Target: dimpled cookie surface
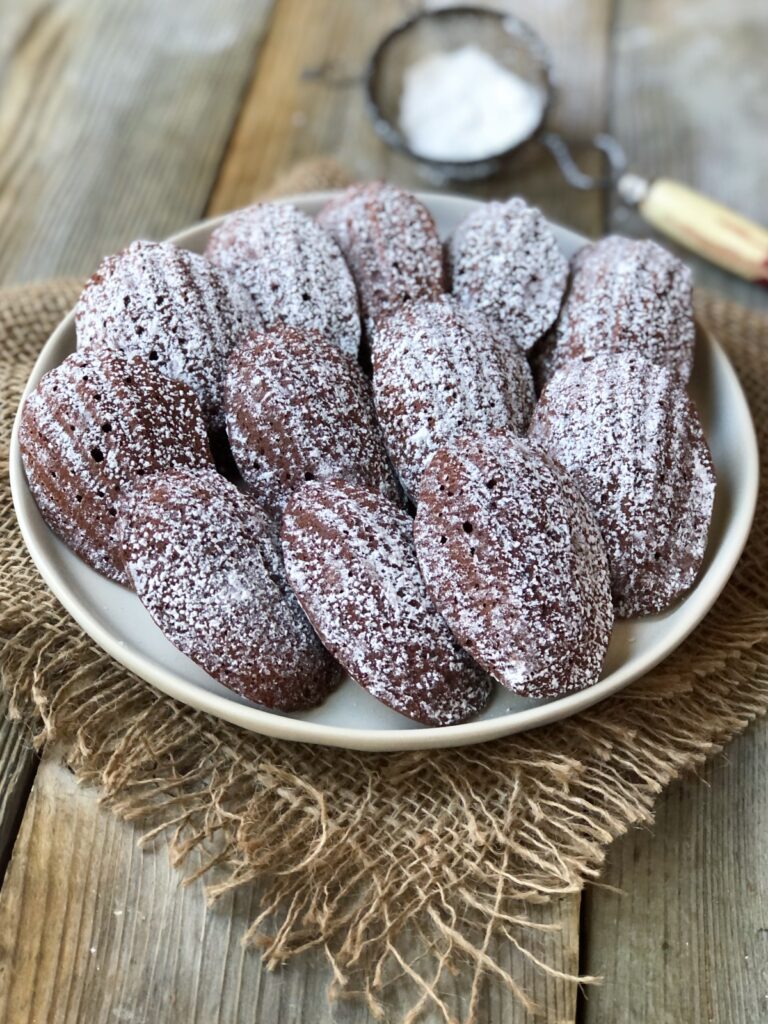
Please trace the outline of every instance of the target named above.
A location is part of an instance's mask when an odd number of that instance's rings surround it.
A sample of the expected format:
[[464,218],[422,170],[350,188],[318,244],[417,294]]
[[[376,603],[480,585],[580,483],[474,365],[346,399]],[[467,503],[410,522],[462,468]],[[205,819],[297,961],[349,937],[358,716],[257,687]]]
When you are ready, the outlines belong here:
[[114,580],[125,582],[114,533],[119,499],[141,476],[176,467],[208,465],[210,458],[206,428],[199,402],[189,386],[161,377],[144,359],[127,359],[103,348],[69,355],[62,364],[46,374],[24,402],[19,434],[20,451],[30,489],[45,521],[68,546],[95,569]]
[[98,343],[123,354],[142,356],[167,377],[187,383],[196,392],[207,418],[216,427],[221,426],[222,389],[227,357],[234,346],[244,340],[250,329],[259,324],[257,313],[247,292],[204,258],[168,243],[136,241],[121,253],[105,258],[82,292],[76,308],[77,345],[80,351]]
[[609,236],[582,249],[575,258],[570,289],[555,329],[537,354],[537,378],[541,387],[553,373],[571,359],[588,360],[601,353],[635,353],[674,370],[686,381],[690,378],[694,352],[695,330],[692,305],[692,275],[688,267],[654,241]]
[[272,514],[279,514],[291,492],[308,480],[340,477],[378,489],[393,499],[398,494],[374,410],[370,384],[357,365],[334,346],[317,336],[284,327],[269,334],[256,334],[231,356],[226,383],[226,424],[233,454],[246,484]]
[[247,290],[254,302],[265,328],[284,326],[316,332],[354,358],[359,348],[361,329],[356,288],[341,252],[333,238],[309,216],[290,204],[262,203],[229,214],[220,226],[212,232],[205,255]]
[[556,321],[567,283],[568,261],[560,249],[552,229],[539,210],[529,206],[518,196],[503,202],[490,202],[470,214],[457,228],[448,244],[448,261],[452,292],[462,304],[484,315],[509,338],[527,352]]
[[424,724],[438,726],[459,723],[481,710],[489,697],[491,681],[459,647],[428,596],[417,565],[409,516],[379,494],[339,481],[309,484],[293,497],[286,510],[281,533],[288,580],[327,648],[362,686],[383,703],[398,712]]
[[445,291],[442,247],[432,215],[415,196],[390,184],[372,183],[352,186],[325,206],[318,217],[319,223],[332,234],[343,253],[355,281],[368,333],[372,335],[375,321],[393,312],[406,302],[436,298]]
[[698,416],[678,375],[635,354],[599,355],[589,362],[570,362],[553,376],[540,398],[529,433],[567,469],[596,514],[610,559],[613,594],[618,614],[624,617],[656,613],[666,608],[693,584],[703,561],[715,495],[714,467]]
[[457,639],[487,671],[512,692],[526,697],[549,698],[580,690],[597,681],[609,640],[613,618],[606,553],[594,517],[567,475],[539,448],[509,434],[495,433],[437,451],[424,474],[414,531],[417,554],[429,592]]
[[460,306],[455,299],[446,296],[437,301],[412,303],[381,323],[373,347],[373,379],[375,403],[392,461],[406,490],[416,500],[423,467],[436,449],[468,434],[501,428],[524,434],[533,409],[534,393],[531,373],[521,349],[508,341],[500,340],[498,333],[482,316]]
[[265,707],[286,711],[311,707],[321,702],[336,682],[337,672],[286,583],[277,533],[265,513],[251,497],[243,494],[214,471],[180,471],[161,477],[151,477],[133,492],[120,511],[119,529],[125,566],[136,593],[167,639],[224,686]]

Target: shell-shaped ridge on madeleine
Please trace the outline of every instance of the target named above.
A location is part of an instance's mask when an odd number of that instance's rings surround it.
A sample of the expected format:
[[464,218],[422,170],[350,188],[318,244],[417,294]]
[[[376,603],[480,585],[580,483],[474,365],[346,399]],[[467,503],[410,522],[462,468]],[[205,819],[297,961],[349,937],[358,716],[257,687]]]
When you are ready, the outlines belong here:
[[286,509],[282,529],[282,541],[288,579],[304,609],[324,643],[358,683],[385,705],[425,725],[442,726],[462,722],[483,708],[490,694],[491,681],[458,645],[427,593],[416,561],[410,517],[380,494],[342,481],[311,482],[294,495]]
[[512,692],[525,697],[552,698],[579,690],[598,681],[613,622],[607,557],[595,519],[570,478],[540,447],[506,432],[468,438],[452,447],[438,450],[424,472],[414,530],[417,555],[430,594],[458,640],[487,671]]
[[187,383],[195,392],[213,428],[222,426],[221,405],[226,361],[231,351],[260,321],[249,293],[203,257],[168,243],[137,241],[120,253],[106,257],[85,287],[77,303],[75,315],[78,350],[100,344],[128,356],[137,355],[146,359],[164,376]]
[[46,522],[65,543],[91,566],[111,579],[126,582],[114,535],[119,501],[137,481],[152,473],[180,467],[209,465],[211,460],[203,411],[191,387],[162,377],[142,358],[127,359],[105,348],[98,347],[69,355],[60,365],[46,374],[26,399],[21,416],[19,439],[21,455],[31,492]]
[[542,394],[531,423],[530,435],[564,466],[591,505],[598,521],[609,557],[614,597],[618,614],[624,617],[657,613],[667,608],[693,584],[704,560],[717,483],[713,463],[697,412],[679,376],[671,369],[657,365],[634,353],[600,354],[588,362],[570,361],[553,376]]
[[136,593],[166,638],[224,686],[267,708],[289,711],[315,706],[323,700],[338,680],[337,670],[304,615],[286,581],[278,535],[273,522],[251,496],[242,493],[212,469],[156,475],[135,488],[122,507],[118,526],[124,564]]
[[290,203],[262,203],[233,212],[212,232],[206,250],[207,257],[248,291],[256,307],[264,328],[289,327],[318,334],[354,359],[360,346],[361,328],[356,287],[339,247],[331,235],[312,218]]

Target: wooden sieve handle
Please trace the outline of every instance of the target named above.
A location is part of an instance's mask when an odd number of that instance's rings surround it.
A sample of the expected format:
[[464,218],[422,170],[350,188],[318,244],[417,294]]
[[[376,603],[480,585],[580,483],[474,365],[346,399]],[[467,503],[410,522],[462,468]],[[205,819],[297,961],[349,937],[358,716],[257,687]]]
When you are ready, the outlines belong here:
[[618,181],[618,189],[623,198],[637,206],[644,219],[657,229],[688,249],[721,267],[750,281],[768,285],[768,230],[723,205],[676,181],[661,178],[648,182],[627,173]]

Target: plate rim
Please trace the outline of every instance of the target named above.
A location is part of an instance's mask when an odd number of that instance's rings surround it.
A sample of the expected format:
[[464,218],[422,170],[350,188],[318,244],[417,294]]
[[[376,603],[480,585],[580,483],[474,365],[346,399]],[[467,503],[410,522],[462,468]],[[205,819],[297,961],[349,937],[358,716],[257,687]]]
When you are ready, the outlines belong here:
[[[746,493],[728,518],[727,536],[713,557],[721,557],[725,547],[728,557],[716,581],[699,600],[701,605],[667,645],[661,645],[632,669],[630,678],[623,678],[621,668],[584,690],[541,705],[492,718],[423,729],[363,729],[305,721],[258,708],[209,691],[130,651],[87,610],[51,565],[21,504],[23,492],[29,493],[21,461],[18,440],[20,414],[26,396],[38,380],[49,353],[74,326],[74,307],[49,335],[32,368],[15,414],[9,449],[9,476],[16,518],[26,546],[46,585],[75,621],[106,653],[154,688],[183,703],[252,732],[278,739],[373,752],[445,748],[488,741],[561,721],[588,708],[640,680],[659,663],[669,656],[706,617],[728,582],[744,550],[754,517],[759,487],[759,456],[757,439],[749,405],[736,372],[718,340],[709,331],[703,331],[717,372],[725,377],[729,390],[739,395],[740,442]],[[471,197],[420,191],[415,194],[428,204],[435,200],[467,211],[484,203]],[[211,230],[225,218],[224,214],[195,223],[170,236],[168,240],[181,245],[190,235]],[[273,201],[309,204],[323,203],[340,191],[332,190],[280,197]],[[551,221],[558,231],[583,246],[589,239]],[[703,577],[690,593],[690,598],[696,597]]]

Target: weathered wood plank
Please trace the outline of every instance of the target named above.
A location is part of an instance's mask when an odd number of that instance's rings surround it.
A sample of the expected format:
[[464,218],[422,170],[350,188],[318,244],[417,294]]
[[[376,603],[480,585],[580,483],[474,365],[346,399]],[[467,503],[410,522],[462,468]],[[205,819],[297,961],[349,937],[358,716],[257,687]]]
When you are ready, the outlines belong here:
[[606,976],[605,984],[587,991],[582,1018],[584,1024],[620,1021],[624,1024],[699,1024],[710,1020],[723,1024],[746,1024],[763,1020],[768,1010],[768,856],[764,839],[768,831],[768,799],[764,782],[768,745],[768,728],[764,721],[729,746],[726,756],[705,767],[701,778],[691,778],[672,787],[659,801],[654,829],[632,831],[612,849],[603,881],[622,890],[622,894],[596,888],[585,893],[584,969]]
[[[129,1024],[177,1024],[181,1021],[205,1024],[252,1024],[253,1020],[281,1024],[326,1024],[370,1024],[373,1019],[359,1003],[346,1001],[330,1009],[325,1000],[330,973],[318,954],[273,973],[262,971],[258,956],[239,944],[250,916],[255,912],[257,894],[249,888],[213,910],[206,909],[199,883],[185,894],[180,891],[180,875],[170,866],[164,842],[145,852],[137,850],[135,830],[99,808],[94,791],[81,787],[50,751],[42,762],[0,897],[0,1019],[11,1024],[81,1024],[86,1021],[119,1021]],[[501,965],[514,969],[521,983],[529,984],[547,1022],[574,1021],[575,986],[551,985],[510,949],[500,951]],[[561,919],[564,933],[546,939],[560,969],[572,971],[577,957],[578,931],[576,905],[573,901]],[[533,1022],[516,1011],[511,996],[489,985],[480,1000],[478,1020]]]
[[[768,163],[768,91],[765,79],[765,56],[768,45],[768,6],[747,0],[735,0],[725,5],[716,0],[685,0],[671,5],[661,0],[618,0],[615,20],[611,128],[625,146],[631,168],[650,177],[660,175],[677,178],[764,224],[768,224],[768,196],[764,170]],[[768,290],[739,280],[680,250],[693,267],[699,284],[727,293],[739,302],[768,309]],[[639,215],[613,203],[611,218],[612,230],[644,236],[653,233]]]
[[14,281],[65,273],[88,273],[103,253],[117,249],[137,236],[161,237],[197,218],[204,208],[272,7],[272,0],[186,0],[182,5],[141,0],[129,3],[77,0],[44,3],[20,0],[0,10],[0,280]]
[[[603,226],[604,197],[596,193],[577,193],[566,186],[548,154],[537,150],[490,182],[459,186],[424,179],[415,163],[393,152],[375,136],[365,106],[361,80],[368,56],[383,33],[414,8],[405,0],[371,4],[322,0],[280,0],[211,203],[212,214],[245,205],[270,186],[275,177],[299,160],[321,153],[333,154],[353,175],[361,178],[386,177],[408,187],[439,188],[486,196],[521,192],[553,217],[590,234],[599,234]],[[582,139],[605,127],[607,116],[605,93],[611,0],[567,7],[560,3],[540,4],[531,1],[507,5],[519,16],[528,20],[550,44],[558,72],[559,99],[553,122],[572,138]],[[594,155],[584,166],[597,170]]]

